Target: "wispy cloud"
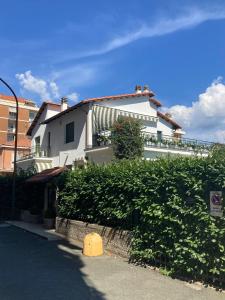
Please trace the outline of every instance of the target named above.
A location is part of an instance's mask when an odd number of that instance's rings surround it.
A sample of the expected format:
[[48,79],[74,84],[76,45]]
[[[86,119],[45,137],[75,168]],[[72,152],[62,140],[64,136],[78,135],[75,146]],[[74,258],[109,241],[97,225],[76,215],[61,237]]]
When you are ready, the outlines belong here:
[[68,95],[67,94],[68,99],[75,103],[79,102],[79,94],[75,92],[72,93]]
[[137,30],[133,31],[127,30],[125,34],[118,34],[118,36],[113,38],[104,44],[100,47],[96,49],[88,51],[84,51],[81,53],[77,53],[69,54],[64,57],[65,60],[74,59],[85,57],[101,55],[108,53],[114,50],[125,46],[138,40],[146,38],[150,38],[170,34],[178,31],[192,28],[197,26],[207,21],[225,19],[225,9],[212,9],[209,11],[203,10],[196,8],[186,10],[183,14],[173,18],[169,17],[164,17],[159,19],[152,24],[143,23],[139,26]]

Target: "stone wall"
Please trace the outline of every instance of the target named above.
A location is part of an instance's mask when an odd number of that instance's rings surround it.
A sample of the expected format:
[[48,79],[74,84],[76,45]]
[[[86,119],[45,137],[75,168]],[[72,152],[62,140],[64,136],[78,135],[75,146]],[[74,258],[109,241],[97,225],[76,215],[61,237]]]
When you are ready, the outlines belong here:
[[82,242],[86,234],[93,232],[97,233],[102,237],[104,245],[104,251],[109,254],[115,254],[127,258],[129,257],[129,252],[131,241],[131,232],[112,228],[95,224],[84,223],[84,222],[74,220],[59,218],[58,216],[56,219],[56,231],[64,236],[69,239],[73,239]]

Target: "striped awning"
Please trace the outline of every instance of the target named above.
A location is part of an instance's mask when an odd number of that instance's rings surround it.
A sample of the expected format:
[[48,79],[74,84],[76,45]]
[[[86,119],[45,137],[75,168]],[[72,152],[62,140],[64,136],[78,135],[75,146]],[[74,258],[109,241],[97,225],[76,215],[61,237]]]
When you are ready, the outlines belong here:
[[36,162],[34,168],[35,166],[35,168],[37,172],[38,173],[39,173],[47,169],[51,169],[52,167],[52,163],[50,162],[45,162],[41,161],[43,162]]
[[93,105],[93,129],[94,133],[100,132],[103,131],[108,130],[112,127],[113,123],[117,120],[119,116],[123,116],[130,117],[141,120],[155,123],[158,121],[158,117],[151,116],[149,115],[145,115],[127,111],[122,110],[108,107],[99,105]]

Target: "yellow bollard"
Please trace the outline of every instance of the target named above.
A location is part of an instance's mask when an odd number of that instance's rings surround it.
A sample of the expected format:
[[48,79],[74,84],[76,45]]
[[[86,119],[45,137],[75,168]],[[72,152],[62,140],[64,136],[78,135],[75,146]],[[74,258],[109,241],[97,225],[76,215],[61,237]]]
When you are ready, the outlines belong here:
[[99,256],[103,254],[103,244],[102,239],[100,235],[96,233],[90,233],[85,236],[83,244],[83,254],[86,256]]

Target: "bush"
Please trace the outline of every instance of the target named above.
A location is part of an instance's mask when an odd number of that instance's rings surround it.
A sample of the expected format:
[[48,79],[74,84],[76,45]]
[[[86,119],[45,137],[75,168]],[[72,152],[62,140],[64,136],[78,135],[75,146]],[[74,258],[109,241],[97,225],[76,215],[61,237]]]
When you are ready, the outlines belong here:
[[137,120],[130,117],[122,117],[120,116],[117,121],[113,125],[111,132],[111,139],[114,151],[115,157],[118,159],[131,159],[140,158],[143,156],[144,144],[144,138],[141,132],[142,132],[143,126],[140,120]]
[[133,230],[133,240],[131,252],[131,259],[137,262],[155,265],[163,268],[165,273],[182,276],[188,276],[198,279],[207,280],[211,278],[222,281],[225,277],[225,218],[216,218],[209,215],[209,191],[214,190],[220,190],[224,189],[225,167],[225,157],[220,155],[213,155],[205,159],[196,157],[188,158],[161,159],[154,161],[123,161],[105,166],[90,166],[86,169],[69,172],[62,178],[59,206],[59,215],[63,217],[128,229]]

